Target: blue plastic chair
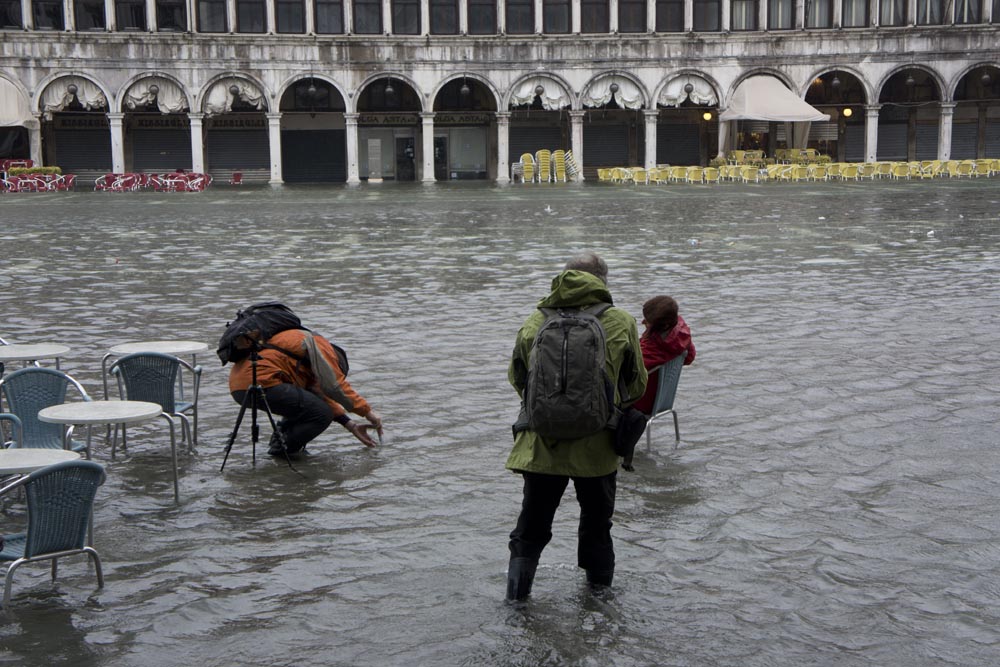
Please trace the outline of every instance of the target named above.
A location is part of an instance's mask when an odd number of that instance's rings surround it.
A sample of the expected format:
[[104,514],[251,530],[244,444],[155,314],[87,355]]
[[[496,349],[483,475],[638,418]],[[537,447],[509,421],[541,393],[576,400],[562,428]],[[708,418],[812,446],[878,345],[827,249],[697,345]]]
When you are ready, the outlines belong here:
[[19,444],[15,443],[11,445],[29,448],[69,449],[86,454],[90,459],[90,453],[85,442],[77,442],[72,439],[72,427],[67,428],[60,424],[42,422],[38,418],[38,412],[44,408],[65,403],[69,387],[74,387],[85,402],[91,399],[80,383],[62,371],[41,367],[28,367],[13,372],[0,379],[0,388],[7,410],[19,418],[23,426],[23,436]]
[[682,368],[687,355],[686,351],[668,362],[649,370],[650,377],[655,374],[657,378],[657,390],[652,412],[646,427],[647,450],[651,448],[651,424],[659,417],[668,414],[672,416],[675,430],[675,448],[680,441],[678,418],[677,414],[673,407]]
[[13,574],[21,564],[51,559],[52,580],[56,579],[58,559],[67,556],[85,553],[93,560],[99,588],[103,587],[104,581],[100,558],[96,550],[86,544],[96,490],[106,480],[103,466],[91,461],[75,460],[44,467],[0,489],[0,495],[23,487],[27,501],[27,532],[3,536],[3,547],[0,551],[0,561],[10,561],[5,578],[3,606],[9,606]]

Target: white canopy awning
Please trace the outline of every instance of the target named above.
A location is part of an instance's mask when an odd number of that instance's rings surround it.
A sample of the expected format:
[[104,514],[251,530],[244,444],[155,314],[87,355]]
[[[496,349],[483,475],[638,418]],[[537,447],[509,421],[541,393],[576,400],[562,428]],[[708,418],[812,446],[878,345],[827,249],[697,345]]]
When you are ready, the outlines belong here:
[[643,108],[645,100],[642,92],[637,85],[630,80],[621,76],[611,75],[594,82],[582,97],[581,102],[584,107],[591,108],[599,108],[609,103],[612,97],[620,108],[634,110]]
[[[689,99],[695,105],[718,106],[718,99],[711,84],[703,78],[695,75],[682,75],[669,82],[658,98],[658,103],[663,106],[678,107],[685,101]],[[690,85],[690,91],[686,88]]]
[[[230,112],[234,101],[238,99],[258,110],[267,111],[264,93],[253,83],[247,80],[234,77],[226,77],[215,82],[207,93],[203,102],[203,111],[210,115]],[[230,89],[235,86],[235,93]]]
[[[533,76],[521,82],[511,94],[511,106],[517,106],[528,105],[532,104],[537,94],[540,98],[544,110],[559,110],[571,106],[571,99],[569,94],[560,83],[553,79],[543,76]],[[542,91],[539,96],[536,90],[541,87]]]
[[[107,109],[107,100],[102,90],[88,79],[78,76],[70,75],[59,78],[48,85],[41,96],[41,107],[44,112],[56,112],[61,111],[74,102],[74,97],[85,110],[100,110]],[[71,86],[75,86],[75,92],[70,92]]]
[[186,96],[179,86],[171,80],[164,77],[151,76],[136,82],[130,87],[125,96],[125,105],[127,109],[143,108],[154,102],[163,114],[185,112],[189,110]]
[[33,119],[28,100],[14,84],[5,78],[0,77],[0,127],[23,126]]
[[766,75],[755,75],[747,78],[737,87],[729,103],[728,108],[719,115],[719,121],[746,120],[756,120],[782,122],[801,122],[826,121],[830,119],[829,115],[820,112],[793,93],[777,78]]

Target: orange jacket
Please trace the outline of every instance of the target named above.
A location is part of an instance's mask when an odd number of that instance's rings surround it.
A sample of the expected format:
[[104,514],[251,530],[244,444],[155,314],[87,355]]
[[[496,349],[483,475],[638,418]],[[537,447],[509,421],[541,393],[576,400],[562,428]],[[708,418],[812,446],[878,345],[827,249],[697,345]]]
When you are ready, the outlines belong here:
[[[264,388],[285,384],[293,384],[313,391],[327,402],[336,417],[346,414],[345,408],[332,399],[322,394],[308,364],[300,360],[309,358],[303,346],[306,331],[291,329],[276,334],[267,341],[267,345],[287,350],[292,356],[281,351],[267,348],[261,349],[257,366],[257,381]],[[351,387],[339,365],[337,356],[331,344],[319,334],[313,334],[318,350],[334,370],[338,382],[344,393],[353,404],[352,412],[363,417],[369,413],[372,407]],[[229,377],[230,391],[246,390],[252,385],[252,373],[251,360],[247,358],[234,364]]]

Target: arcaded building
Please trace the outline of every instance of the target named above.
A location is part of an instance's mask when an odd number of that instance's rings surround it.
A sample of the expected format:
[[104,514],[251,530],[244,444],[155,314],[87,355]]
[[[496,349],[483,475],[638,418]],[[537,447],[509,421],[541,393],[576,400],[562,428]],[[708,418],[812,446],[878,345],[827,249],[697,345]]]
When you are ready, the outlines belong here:
[[[840,161],[1000,158],[1000,0],[0,0],[0,158],[23,157],[88,178],[107,172],[160,172],[180,169],[271,182],[357,182],[367,179],[405,180],[510,179],[510,165],[523,153],[545,148],[571,150],[588,178],[601,166],[702,164],[731,147],[812,146]],[[792,94],[830,117],[826,120],[792,126],[769,117],[719,121],[736,96],[753,98],[761,76],[775,78]]]

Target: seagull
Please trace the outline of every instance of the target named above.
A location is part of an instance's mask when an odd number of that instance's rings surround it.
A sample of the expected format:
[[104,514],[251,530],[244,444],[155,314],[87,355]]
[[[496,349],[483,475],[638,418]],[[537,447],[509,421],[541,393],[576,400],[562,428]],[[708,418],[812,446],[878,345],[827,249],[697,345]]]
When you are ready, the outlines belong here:
[[550,205],[547,204],[544,210],[548,213],[552,213],[553,211]]

